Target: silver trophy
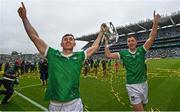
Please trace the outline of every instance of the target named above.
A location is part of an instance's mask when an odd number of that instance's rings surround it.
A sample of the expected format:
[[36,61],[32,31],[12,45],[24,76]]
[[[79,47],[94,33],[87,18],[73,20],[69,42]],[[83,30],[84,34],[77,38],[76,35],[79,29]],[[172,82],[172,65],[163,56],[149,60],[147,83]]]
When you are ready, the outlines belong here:
[[108,40],[109,44],[114,44],[118,42],[119,37],[116,29],[112,23],[113,22],[106,22],[108,23],[103,23],[102,26],[107,28],[108,30],[106,33],[105,31],[103,35],[102,42],[103,42],[105,38]]

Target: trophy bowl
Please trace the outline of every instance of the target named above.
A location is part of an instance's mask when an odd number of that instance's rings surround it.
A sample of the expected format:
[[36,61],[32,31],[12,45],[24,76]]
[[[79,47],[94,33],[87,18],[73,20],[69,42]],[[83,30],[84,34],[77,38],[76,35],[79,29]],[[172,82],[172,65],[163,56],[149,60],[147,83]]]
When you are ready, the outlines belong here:
[[112,23],[113,22],[106,22],[108,23],[104,23],[101,25],[105,28],[107,28],[107,30],[108,31],[104,32],[103,36],[105,36],[101,39],[103,39],[102,42],[104,39],[104,37],[105,39],[106,37],[109,42],[109,44],[117,43],[119,37],[116,29]]

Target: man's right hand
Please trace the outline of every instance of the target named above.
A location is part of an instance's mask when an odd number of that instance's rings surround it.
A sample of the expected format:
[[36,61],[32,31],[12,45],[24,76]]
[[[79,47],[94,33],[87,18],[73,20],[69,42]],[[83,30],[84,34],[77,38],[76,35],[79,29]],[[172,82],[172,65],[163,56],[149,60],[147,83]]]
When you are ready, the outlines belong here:
[[153,18],[153,23],[158,24],[160,20],[161,17],[158,12],[157,15],[154,9]]
[[22,19],[25,18],[26,18],[26,9],[23,3],[24,2],[21,2],[22,6],[20,7],[19,7],[18,11],[19,15]]
[[46,50],[48,46],[47,45],[39,36],[37,32],[30,23],[26,15],[26,9],[23,3],[24,2],[21,2],[22,6],[20,7],[19,7],[18,11],[19,15],[21,18],[23,22],[24,27],[28,35],[33,42],[40,53],[40,54],[44,55]]
[[105,23],[104,22],[101,26],[101,30],[99,31],[104,32],[108,32],[109,30],[109,29]]

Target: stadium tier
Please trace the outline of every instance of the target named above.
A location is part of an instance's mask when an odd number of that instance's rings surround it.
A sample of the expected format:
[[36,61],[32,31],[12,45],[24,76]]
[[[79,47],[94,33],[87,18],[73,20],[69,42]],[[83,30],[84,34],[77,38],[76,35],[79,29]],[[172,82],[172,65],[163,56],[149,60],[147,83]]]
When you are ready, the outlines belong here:
[[[169,16],[165,16],[161,18],[159,25],[158,31],[158,35],[150,51],[148,51],[147,56],[148,58],[161,57],[180,57],[180,11],[173,13]],[[135,35],[137,38],[138,42],[138,46],[143,45],[144,43],[148,38],[149,34],[151,30],[152,24],[152,20],[148,19],[145,21],[141,21],[137,23],[124,26],[120,27],[116,27],[119,37],[118,41],[114,44],[109,43],[111,44],[110,49],[112,52],[116,52],[121,50],[123,49],[127,49],[127,44],[126,40],[129,35]],[[82,49],[85,50],[92,45],[93,42],[97,36],[97,33],[93,33],[95,34],[92,34],[80,37],[75,40],[88,41],[88,45],[87,43]],[[104,53],[104,46],[102,43],[99,50],[95,55],[100,55],[101,57]]]

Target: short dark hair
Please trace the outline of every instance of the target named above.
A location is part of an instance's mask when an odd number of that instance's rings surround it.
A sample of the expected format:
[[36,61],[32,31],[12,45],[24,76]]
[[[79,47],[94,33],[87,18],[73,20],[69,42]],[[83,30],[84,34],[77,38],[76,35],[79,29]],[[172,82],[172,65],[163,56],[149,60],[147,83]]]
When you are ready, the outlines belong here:
[[129,35],[127,38],[127,39],[133,37],[136,41],[137,39],[138,38],[134,35]]
[[63,35],[62,39],[63,41],[64,37],[68,36],[72,36],[74,39],[74,35],[70,34],[67,34]]

